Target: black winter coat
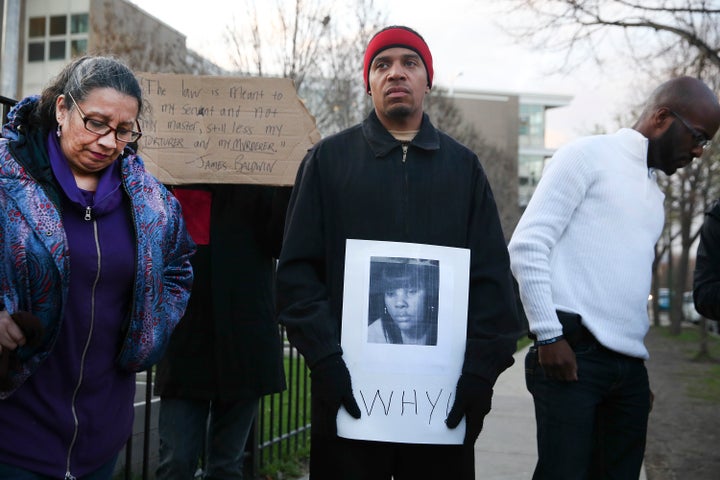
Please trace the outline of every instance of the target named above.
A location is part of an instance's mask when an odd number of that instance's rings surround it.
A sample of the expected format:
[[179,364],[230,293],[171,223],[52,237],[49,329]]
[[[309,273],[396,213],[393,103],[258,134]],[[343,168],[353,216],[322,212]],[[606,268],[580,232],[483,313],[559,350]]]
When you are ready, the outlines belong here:
[[286,208],[291,189],[287,187],[274,187],[250,185],[187,186],[212,190],[210,230],[210,245],[198,245],[198,251],[192,260],[195,281],[186,313],[172,335],[168,349],[157,370],[156,394],[171,397],[232,401],[252,399],[284,389],[282,345],[274,310],[274,287],[276,260],[279,254]]
[[493,384],[500,373],[511,364],[519,329],[507,249],[491,189],[477,156],[471,151],[434,127],[425,114],[420,131],[403,152],[403,145],[388,132],[373,111],[363,123],[325,139],[314,146],[301,164],[288,211],[284,243],[278,267],[278,311],[280,322],[287,326],[288,337],[304,356],[311,368],[324,358],[341,352],[340,336],[346,239],[407,242],[471,249],[470,290],[466,353],[463,371],[480,376]]
[[698,247],[694,274],[693,293],[695,308],[702,315],[713,320],[720,320],[720,199],[706,212],[700,235],[700,239]]

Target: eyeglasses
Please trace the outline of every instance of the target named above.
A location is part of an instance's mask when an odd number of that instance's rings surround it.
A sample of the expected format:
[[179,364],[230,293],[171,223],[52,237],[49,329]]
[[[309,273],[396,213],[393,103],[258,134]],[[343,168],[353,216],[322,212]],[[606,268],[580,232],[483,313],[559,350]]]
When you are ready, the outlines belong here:
[[141,129],[138,121],[136,120],[138,131],[135,131],[124,128],[114,128],[103,122],[87,117],[77,103],[71,93],[68,92],[68,94],[79,113],[84,124],[86,130],[98,136],[104,136],[111,132],[114,132],[115,139],[121,142],[128,143],[137,141],[142,135]]
[[704,134],[700,132],[689,124],[684,118],[675,112],[671,110],[669,110],[671,114],[681,121],[681,122],[690,132],[695,143],[695,145],[701,147],[705,151],[711,144],[711,140]]

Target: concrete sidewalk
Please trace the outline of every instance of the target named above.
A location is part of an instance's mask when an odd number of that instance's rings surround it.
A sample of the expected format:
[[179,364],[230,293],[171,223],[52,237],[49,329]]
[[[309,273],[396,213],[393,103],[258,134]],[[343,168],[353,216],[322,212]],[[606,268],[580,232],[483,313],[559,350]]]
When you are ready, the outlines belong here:
[[[498,378],[495,386],[491,411],[486,418],[482,432],[475,446],[476,480],[531,480],[537,458],[536,430],[532,397],[525,387],[524,368],[524,360],[528,347],[515,354],[515,363]],[[644,467],[638,480],[646,480]]]
[[524,358],[528,347],[515,354],[515,363],[501,375],[495,385],[491,411],[485,419],[483,430],[475,445],[476,478],[483,480],[531,480],[537,458],[535,418],[532,397],[525,387],[524,370]]

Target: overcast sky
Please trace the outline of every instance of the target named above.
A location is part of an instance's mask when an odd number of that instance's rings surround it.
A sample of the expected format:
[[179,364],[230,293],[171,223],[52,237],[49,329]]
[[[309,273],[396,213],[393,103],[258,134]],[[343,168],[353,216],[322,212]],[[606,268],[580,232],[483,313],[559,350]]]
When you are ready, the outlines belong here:
[[[519,45],[496,25],[514,18],[513,14],[499,12],[505,8],[502,0],[375,0],[375,5],[387,5],[388,24],[402,24],[414,28],[426,39],[434,58],[435,83],[446,87],[463,88],[520,93],[544,93],[572,95],[573,99],[570,106],[549,110],[546,141],[550,147],[556,147],[573,138],[590,133],[597,124],[609,131],[617,129],[616,114],[638,96],[630,94],[627,68],[620,62],[610,62],[601,69],[589,62],[570,74],[553,74],[562,61],[559,54],[532,50],[528,45]],[[232,17],[239,14],[240,2],[232,0],[204,0],[194,8],[184,8],[175,0],[130,0],[146,11],[187,36],[188,47],[216,61],[221,57],[224,29]],[[264,0],[260,3],[274,5],[273,0]]]

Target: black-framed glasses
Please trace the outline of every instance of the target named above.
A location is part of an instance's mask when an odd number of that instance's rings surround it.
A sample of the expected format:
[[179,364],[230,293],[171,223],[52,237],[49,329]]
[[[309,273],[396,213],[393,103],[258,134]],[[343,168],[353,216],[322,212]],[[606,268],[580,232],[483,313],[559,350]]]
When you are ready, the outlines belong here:
[[695,143],[695,145],[701,147],[705,151],[711,144],[711,139],[704,134],[693,127],[681,116],[677,113],[672,110],[669,110],[671,114],[681,121],[681,122],[690,132]]
[[138,131],[134,131],[126,128],[113,128],[104,122],[87,117],[77,103],[71,93],[68,92],[68,94],[79,113],[84,124],[86,130],[98,136],[104,136],[113,131],[116,140],[125,143],[136,142],[142,135],[142,133],[139,122],[136,120]]

